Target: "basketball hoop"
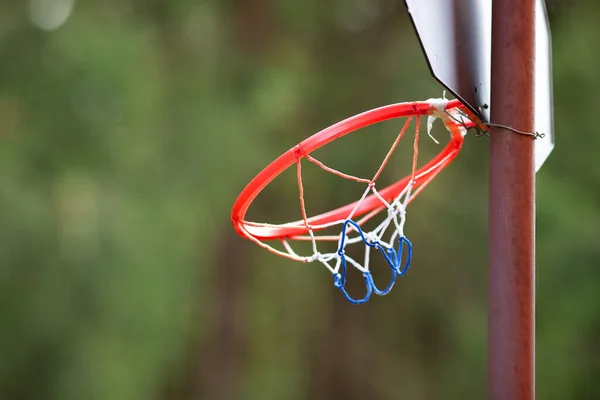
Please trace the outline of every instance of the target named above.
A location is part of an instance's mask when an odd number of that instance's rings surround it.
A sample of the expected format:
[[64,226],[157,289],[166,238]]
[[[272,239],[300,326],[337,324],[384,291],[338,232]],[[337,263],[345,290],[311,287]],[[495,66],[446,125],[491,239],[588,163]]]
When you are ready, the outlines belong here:
[[[357,304],[366,302],[372,294],[385,295],[391,290],[398,276],[403,276],[408,270],[412,257],[412,244],[404,234],[407,206],[458,154],[462,146],[464,136],[469,128],[481,128],[480,122],[474,114],[458,100],[431,99],[426,101],[394,104],[370,110],[344,120],[311,136],[279,157],[258,174],[242,191],[232,209],[232,222],[238,234],[277,255],[301,262],[320,262],[332,273],[334,284],[350,302]],[[406,118],[404,125],[375,175],[370,180],[343,173],[327,166],[310,155],[315,150],[358,129],[394,118]],[[337,176],[366,185],[366,189],[359,200],[326,213],[309,217],[305,210],[301,163],[304,159]],[[247,210],[259,193],[276,177],[294,164],[296,164],[302,220],[283,224],[256,223],[244,220]],[[414,118],[416,121],[412,173],[383,189],[376,189],[376,182]],[[441,152],[422,167],[417,169],[419,128],[422,115],[428,117],[427,129],[429,134],[435,119],[440,119],[450,134],[450,140]],[[377,289],[369,270],[370,249],[378,250],[392,270],[392,279],[385,289]],[[346,274],[348,266],[354,267],[362,273],[366,284],[366,293],[363,298],[354,299],[345,290]],[[346,254],[345,249],[347,245],[362,242],[365,246],[364,259],[362,263]],[[302,240],[312,242],[312,254],[305,256],[297,254],[290,242]],[[337,241],[337,251],[333,253],[320,253],[318,247],[320,241]],[[385,211],[384,217],[376,228],[368,232],[362,230],[365,223]],[[319,231],[340,225],[340,235],[319,235]],[[284,250],[277,249],[267,242],[277,240],[282,242]]]

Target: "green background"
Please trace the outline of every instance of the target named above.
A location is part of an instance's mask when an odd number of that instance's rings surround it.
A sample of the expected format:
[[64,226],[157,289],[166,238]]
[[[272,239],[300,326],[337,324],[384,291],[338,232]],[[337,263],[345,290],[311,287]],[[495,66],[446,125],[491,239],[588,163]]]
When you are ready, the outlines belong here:
[[[267,163],[311,133],[358,112],[389,103],[440,97],[442,89],[430,76],[401,0],[116,1],[25,0],[0,2],[0,400],[52,399],[127,400],[174,399],[482,399],[486,391],[488,139],[467,137],[460,157],[410,206],[406,232],[415,247],[412,268],[387,297],[375,297],[364,306],[350,306],[333,286],[331,276],[323,266],[283,260],[238,237],[230,224],[230,209],[239,191]],[[595,118],[600,102],[599,1],[553,1],[548,3],[553,39],[556,148],[537,177],[537,392],[540,399],[600,399],[600,268],[600,170]],[[342,140],[320,154],[327,163],[346,172],[370,175],[401,126],[397,120]],[[357,199],[363,190],[307,166],[305,177],[309,214]],[[293,170],[272,187],[251,212],[255,219],[278,222],[300,217]],[[409,138],[382,178],[391,180],[407,173],[402,162],[412,146]],[[440,148],[423,134],[423,157]],[[360,295],[360,276],[351,275],[350,290]],[[387,271],[374,265],[375,280],[387,278]],[[435,135],[445,141],[443,129]]]

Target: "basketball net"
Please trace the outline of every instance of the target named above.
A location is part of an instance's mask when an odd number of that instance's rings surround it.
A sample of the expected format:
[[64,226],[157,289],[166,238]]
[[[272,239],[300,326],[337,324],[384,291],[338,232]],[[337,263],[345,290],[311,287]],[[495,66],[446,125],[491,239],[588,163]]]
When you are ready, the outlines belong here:
[[[397,278],[407,274],[412,258],[412,245],[405,233],[407,205],[458,155],[468,128],[476,125],[474,118],[461,107],[449,107],[446,99],[429,99],[431,110],[427,112],[427,133],[437,143],[431,134],[434,121],[439,118],[450,134],[452,140],[440,154],[421,169],[417,169],[419,133],[422,114],[409,115],[374,176],[369,179],[346,174],[330,167],[313,157],[299,145],[291,150],[294,155],[297,172],[297,181],[302,219],[291,223],[278,225],[245,221],[237,222],[238,232],[270,252],[289,259],[306,263],[318,262],[327,268],[333,276],[333,283],[351,303],[357,304],[366,302],[372,294],[384,295],[390,292]],[[303,159],[334,175],[367,186],[359,200],[352,204],[347,213],[340,218],[323,223],[315,223],[317,217],[309,218],[306,212],[302,174],[302,163]],[[377,181],[414,119],[415,121],[411,174],[394,185],[394,190],[390,194],[390,187],[378,191]],[[392,271],[392,278],[385,288],[375,286],[370,270],[371,251],[380,253]],[[347,268],[356,268],[365,279],[366,293],[363,298],[353,298],[345,289]],[[291,232],[300,230],[304,233],[280,237],[283,250],[271,246],[265,238],[253,233],[253,229],[270,229],[287,229]],[[361,260],[347,254],[346,250],[349,245],[364,243],[365,249]],[[292,247],[295,241],[310,241],[312,254],[301,255]],[[319,243],[324,241],[337,242],[337,250],[333,252],[320,252]],[[375,228],[368,231],[363,228],[366,222],[377,217],[381,219]],[[326,235],[319,232],[335,226],[341,227],[338,235]],[[368,213],[363,210],[366,201],[378,203],[368,207]]]

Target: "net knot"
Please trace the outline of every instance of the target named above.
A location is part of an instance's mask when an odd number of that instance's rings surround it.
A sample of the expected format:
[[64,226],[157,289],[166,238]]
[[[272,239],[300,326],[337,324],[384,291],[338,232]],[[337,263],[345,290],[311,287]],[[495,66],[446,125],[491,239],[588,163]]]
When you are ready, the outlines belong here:
[[378,241],[377,237],[371,232],[366,232],[364,235],[366,240],[371,244],[373,244]]
[[343,287],[342,275],[339,273],[335,273],[333,274],[334,282],[334,286],[339,289]]
[[306,152],[304,150],[301,145],[295,145],[291,150],[292,153],[296,161],[298,161],[302,158],[306,156]]
[[404,216],[406,212],[405,207],[401,204],[397,204],[399,205],[390,206],[387,211],[388,212],[388,216],[389,218],[393,218],[397,215]]
[[306,259],[306,263],[307,261],[308,263],[313,262],[319,260],[319,261],[323,260],[323,256],[320,252],[316,252],[311,256]]

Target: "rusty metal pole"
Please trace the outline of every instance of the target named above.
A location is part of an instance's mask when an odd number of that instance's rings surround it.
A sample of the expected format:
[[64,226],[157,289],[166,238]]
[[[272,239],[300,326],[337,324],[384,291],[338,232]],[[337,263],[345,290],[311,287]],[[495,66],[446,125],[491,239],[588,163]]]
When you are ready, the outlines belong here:
[[[535,275],[534,271],[535,205],[534,138],[503,129],[494,127],[491,131],[490,146],[489,273],[488,368],[488,398],[492,400],[531,400],[535,398]],[[491,121],[529,132],[533,131],[534,103],[534,86],[535,0],[503,0],[492,2],[492,60]]]

